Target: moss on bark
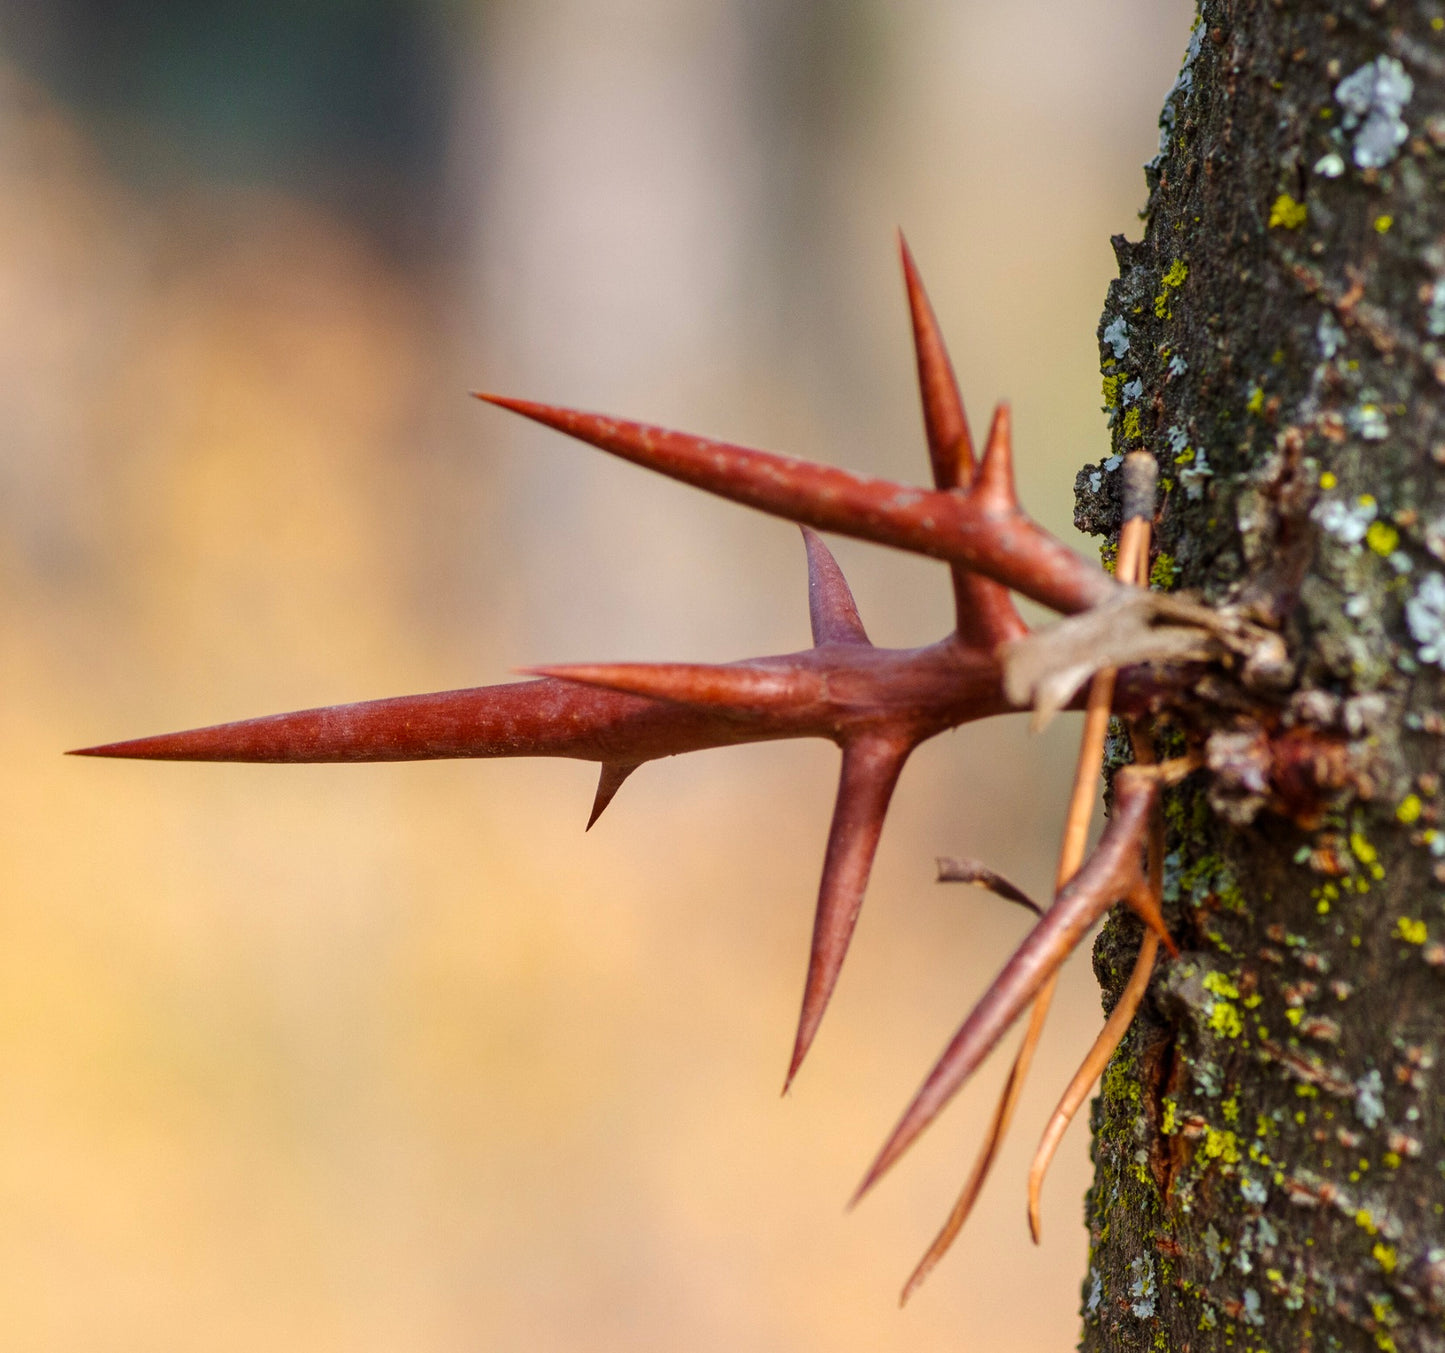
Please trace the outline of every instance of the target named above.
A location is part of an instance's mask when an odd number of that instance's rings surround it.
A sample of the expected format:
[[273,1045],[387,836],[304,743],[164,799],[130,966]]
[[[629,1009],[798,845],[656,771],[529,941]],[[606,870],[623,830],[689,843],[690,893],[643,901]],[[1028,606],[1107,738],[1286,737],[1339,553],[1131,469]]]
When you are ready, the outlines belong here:
[[[1103,388],[1117,456],[1142,445],[1158,457],[1163,488],[1154,581],[1249,606],[1283,630],[1296,668],[1294,688],[1268,716],[1276,726],[1348,738],[1354,783],[1324,814],[1293,822],[1261,810],[1244,785],[1190,784],[1169,802],[1166,904],[1184,956],[1158,970],[1146,1006],[1109,1070],[1094,1108],[1096,1180],[1087,1202],[1092,1256],[1083,1291],[1086,1350],[1445,1349],[1445,834],[1439,822],[1445,751],[1445,2],[1203,0],[1182,73],[1165,104],[1142,243],[1115,240],[1120,272],[1100,323]],[[1106,535],[1118,527],[1114,459],[1079,474],[1079,522]],[[1108,1002],[1123,985],[1139,939],[1133,921],[1108,924],[1095,954]]]

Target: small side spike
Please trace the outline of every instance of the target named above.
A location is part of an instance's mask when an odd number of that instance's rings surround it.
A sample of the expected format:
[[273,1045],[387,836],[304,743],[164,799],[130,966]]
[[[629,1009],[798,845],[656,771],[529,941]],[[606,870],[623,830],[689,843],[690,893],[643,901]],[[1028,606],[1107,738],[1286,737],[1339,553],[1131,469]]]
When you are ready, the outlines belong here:
[[810,621],[814,646],[830,643],[871,645],[860,617],[850,588],[834,556],[820,537],[805,525],[801,529],[807,553]]
[[846,745],[815,915],[810,957],[798,1030],[783,1093],[787,1092],[810,1047],[836,984],[857,920],[891,795],[913,744],[900,738],[873,733]]
[[1007,400],[996,405],[980,468],[971,490],[987,510],[998,512],[1017,511],[1017,495],[1014,474],[1011,439],[1011,411]]
[[584,830],[589,831],[609,805],[623,783],[637,767],[637,764],[605,762],[601,765],[599,780],[590,815]]
[[937,882],[956,882],[976,885],[1003,899],[1017,903],[1036,916],[1042,916],[1042,909],[1028,894],[992,869],[977,860],[939,857],[937,861]]
[[1177,945],[1170,934],[1165,923],[1157,894],[1140,880],[1122,899],[1132,912],[1163,945],[1172,958],[1179,958],[1179,951]]

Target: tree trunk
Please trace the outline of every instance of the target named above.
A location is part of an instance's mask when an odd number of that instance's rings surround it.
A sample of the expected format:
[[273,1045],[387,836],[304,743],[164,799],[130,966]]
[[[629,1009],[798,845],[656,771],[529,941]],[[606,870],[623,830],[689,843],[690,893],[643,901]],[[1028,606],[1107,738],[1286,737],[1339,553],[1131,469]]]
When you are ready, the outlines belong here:
[[[1164,107],[1142,243],[1115,240],[1119,268],[1099,330],[1115,457],[1142,444],[1158,456],[1164,488],[1153,579],[1250,605],[1279,623],[1295,663],[1294,688],[1275,711],[1245,710],[1239,736],[1211,741],[1211,787],[1174,794],[1168,808],[1166,900],[1183,957],[1163,965],[1094,1106],[1096,1180],[1087,1201],[1092,1255],[1083,1295],[1086,1350],[1445,1349],[1445,832],[1438,828],[1445,722],[1445,6],[1432,0],[1203,0],[1183,70]],[[1312,818],[1309,804],[1286,816],[1262,806],[1260,725],[1309,756],[1334,746],[1342,794]],[[1080,473],[1080,523],[1101,533],[1118,526],[1116,461]],[[1100,936],[1095,962],[1110,1002],[1125,982],[1139,938],[1135,922],[1116,918]]]

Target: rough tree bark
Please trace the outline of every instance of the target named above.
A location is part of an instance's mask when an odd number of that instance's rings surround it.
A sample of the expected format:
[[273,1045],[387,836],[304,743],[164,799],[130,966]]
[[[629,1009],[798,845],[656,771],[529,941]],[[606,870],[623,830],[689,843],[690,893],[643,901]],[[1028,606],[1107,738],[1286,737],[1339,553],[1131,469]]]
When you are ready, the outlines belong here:
[[[1279,619],[1298,669],[1278,718],[1305,743],[1319,731],[1350,738],[1343,793],[1315,824],[1257,811],[1249,733],[1210,746],[1225,774],[1212,793],[1176,794],[1168,810],[1168,917],[1187,953],[1157,973],[1146,1006],[1109,1070],[1094,1109],[1096,1180],[1087,1201],[1092,1260],[1083,1291],[1086,1350],[1445,1349],[1445,833],[1438,824],[1445,740],[1445,5],[1433,0],[1202,0],[1183,70],[1164,107],[1142,243],[1115,240],[1119,268],[1099,330],[1115,456],[1143,444],[1157,455],[1166,488],[1153,578],[1221,600],[1245,598]],[[1121,917],[1105,928],[1095,955],[1107,1002],[1121,989],[1138,943],[1138,925]],[[1118,525],[1113,459],[1079,475],[1079,522],[1102,533]]]

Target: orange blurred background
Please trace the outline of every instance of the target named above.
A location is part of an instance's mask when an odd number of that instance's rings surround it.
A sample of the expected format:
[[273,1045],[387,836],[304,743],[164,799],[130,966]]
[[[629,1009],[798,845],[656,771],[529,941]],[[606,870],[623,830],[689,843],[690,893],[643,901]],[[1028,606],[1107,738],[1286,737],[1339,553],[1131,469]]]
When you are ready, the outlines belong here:
[[[1135,232],[1158,108],[1185,45],[1192,5],[1160,1],[662,0],[213,5],[11,0],[0,15],[0,740],[0,1343],[13,1350],[909,1350],[1071,1348],[1085,1260],[1086,1132],[1070,1133],[1047,1186],[1044,1246],[1027,1242],[1022,1181],[1043,1119],[1102,1018],[1087,961],[1072,964],[1012,1142],[956,1251],[902,1314],[895,1295],[966,1174],[1003,1069],[992,1065],[856,1213],[842,1206],[918,1080],[1027,921],[1004,903],[931,883],[936,853],[977,855],[1046,893],[1075,728],[970,727],[917,753],[897,795],[849,965],[808,1066],[781,1099],[838,756],[821,743],[736,749],[646,767],[585,837],[595,769],[566,761],[295,768],[102,763],[62,759],[61,748],[309,705],[499,681],[524,662],[642,658],[722,660],[806,644],[805,561],[796,530],[606,459],[467,399],[474,386],[598,408],[917,481],[925,468],[893,229],[908,230],[979,425],[996,395],[1012,397],[1024,502],[1069,539],[1074,470],[1105,450],[1094,336],[1119,230]],[[940,566],[837,543],[876,642],[921,644],[943,633],[951,610]]]

